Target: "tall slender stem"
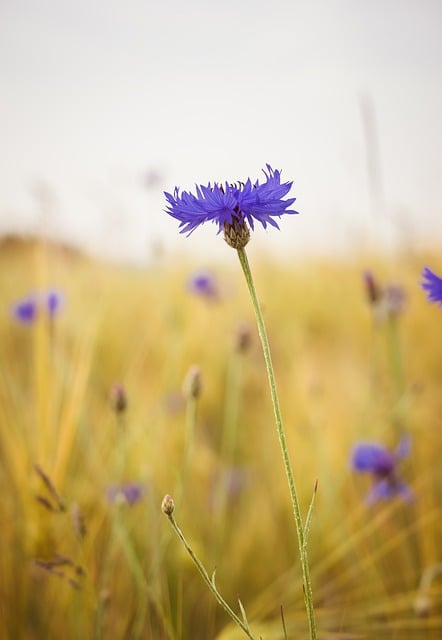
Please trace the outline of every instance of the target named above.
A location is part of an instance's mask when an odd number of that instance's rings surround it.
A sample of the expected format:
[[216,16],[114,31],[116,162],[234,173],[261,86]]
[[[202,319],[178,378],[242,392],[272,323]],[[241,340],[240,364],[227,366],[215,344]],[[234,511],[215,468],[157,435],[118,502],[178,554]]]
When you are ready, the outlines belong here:
[[290,493],[298,540],[299,550],[304,586],[304,598],[308,620],[311,640],[316,640],[316,626],[314,614],[312,589],[311,584],[307,550],[307,542],[304,530],[299,502],[296,489],[293,471],[288,449],[287,441],[283,424],[271,356],[269,343],[262,313],[253,280],[246,252],[244,248],[237,249],[238,255],[248,287],[256,317],[258,329],[263,351],[267,372],[276,425],[283,461]]

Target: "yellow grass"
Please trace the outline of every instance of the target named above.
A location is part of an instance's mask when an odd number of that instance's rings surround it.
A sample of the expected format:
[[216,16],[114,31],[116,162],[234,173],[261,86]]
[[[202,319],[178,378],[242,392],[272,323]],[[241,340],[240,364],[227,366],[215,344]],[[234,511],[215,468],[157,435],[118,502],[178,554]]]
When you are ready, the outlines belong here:
[[[224,292],[220,302],[209,303],[186,292],[186,278],[201,265],[188,259],[162,260],[143,270],[106,264],[44,243],[11,241],[0,246],[1,359],[0,364],[0,480],[2,485],[0,555],[0,638],[60,638],[232,640],[243,637],[214,601],[160,511],[164,494],[180,492],[175,517],[210,574],[216,566],[218,588],[236,612],[239,595],[256,638],[284,639],[279,608],[283,607],[289,638],[305,638],[307,632],[295,532],[252,309],[234,251],[225,264],[212,265]],[[440,638],[442,633],[442,579],[436,575],[429,589],[430,608],[425,618],[413,610],[423,570],[441,561],[442,435],[442,310],[427,303],[418,283],[425,263],[442,272],[440,255],[410,255],[288,264],[258,257],[250,250],[250,259],[268,328],[282,409],[304,516],[317,478],[319,486],[309,541],[313,587],[320,638]],[[348,462],[352,446],[360,440],[374,440],[394,447],[401,431],[412,435],[412,451],[399,470],[417,496],[413,506],[394,500],[368,509],[363,501],[372,479],[351,472]],[[393,361],[388,323],[375,324],[364,296],[361,273],[370,266],[382,283],[394,281],[406,287],[408,307],[397,323],[401,391]],[[47,317],[41,316],[33,326],[21,326],[10,317],[10,305],[28,292],[54,286],[64,291],[65,303],[49,333]],[[181,391],[186,372],[196,363],[201,368],[203,384],[191,449],[186,441],[186,406]],[[135,505],[109,503],[106,488],[130,481],[144,485],[143,498]],[[221,512],[214,507],[226,466],[240,468],[238,487]],[[120,421],[111,408],[108,393],[117,381],[125,386],[129,407]],[[235,330],[240,320],[250,324],[254,340],[249,351],[240,355],[233,350]],[[66,508],[50,510],[37,495],[54,505],[54,499],[35,465],[47,476]],[[79,512],[88,531],[84,537],[78,534]],[[190,463],[181,478],[186,451],[190,451]]]

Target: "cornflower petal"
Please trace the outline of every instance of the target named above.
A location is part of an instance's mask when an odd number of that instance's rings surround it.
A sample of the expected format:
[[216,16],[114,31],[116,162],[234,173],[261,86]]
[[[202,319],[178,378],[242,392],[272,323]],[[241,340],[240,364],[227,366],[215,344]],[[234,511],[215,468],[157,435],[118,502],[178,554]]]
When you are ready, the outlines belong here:
[[427,292],[427,300],[431,303],[436,303],[440,306],[442,306],[442,278],[438,276],[429,268],[425,267],[422,273],[423,280],[421,283],[421,288]]
[[395,452],[395,456],[397,460],[401,460],[409,455],[411,450],[411,438],[408,436],[403,436],[400,441],[396,448]]
[[355,446],[352,452],[351,459],[351,465],[354,470],[360,472],[368,472],[372,474],[374,482],[372,487],[366,496],[365,501],[367,505],[372,505],[381,500],[387,500],[395,497],[399,497],[408,503],[414,499],[414,494],[407,484],[401,480],[397,473],[397,466],[400,461],[409,454],[411,447],[411,440],[408,436],[404,436],[400,441],[394,453],[376,443],[361,443]]
[[353,450],[351,458],[351,464],[353,469],[357,471],[363,472],[365,471],[377,474],[393,469],[395,464],[395,459],[393,455],[383,447],[377,444],[367,443],[359,443]]
[[225,224],[233,225],[234,220],[241,225],[246,221],[253,230],[255,221],[260,222],[265,229],[268,224],[280,229],[274,218],[287,213],[299,213],[288,208],[295,202],[295,198],[283,199],[291,189],[293,182],[281,183],[281,171],[272,169],[269,164],[264,172],[266,180],[261,184],[257,180],[253,185],[249,177],[244,183],[217,185],[219,184],[196,185],[196,195],[186,191],[180,193],[177,187],[172,194],[165,191],[165,196],[168,203],[165,212],[180,221],[179,229],[181,233],[189,235],[200,225],[209,221],[218,224],[218,233],[224,228]]
[[387,478],[375,483],[365,497],[365,502],[369,507],[381,500],[389,500],[398,497],[408,503],[412,502],[414,499],[414,493],[405,482],[401,481],[391,482]]

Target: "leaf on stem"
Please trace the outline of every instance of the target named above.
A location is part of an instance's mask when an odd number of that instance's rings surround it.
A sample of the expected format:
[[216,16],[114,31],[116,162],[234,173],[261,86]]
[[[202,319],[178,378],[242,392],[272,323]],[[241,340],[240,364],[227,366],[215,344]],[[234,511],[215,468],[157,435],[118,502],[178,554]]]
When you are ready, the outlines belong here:
[[247,630],[250,631],[250,630],[246,614],[245,610],[241,601],[239,597],[238,596],[238,601],[244,624]]
[[318,479],[316,479],[314,486],[312,497],[309,507],[307,515],[304,526],[304,542],[306,545],[309,530],[312,518],[314,504],[317,492],[318,486]]

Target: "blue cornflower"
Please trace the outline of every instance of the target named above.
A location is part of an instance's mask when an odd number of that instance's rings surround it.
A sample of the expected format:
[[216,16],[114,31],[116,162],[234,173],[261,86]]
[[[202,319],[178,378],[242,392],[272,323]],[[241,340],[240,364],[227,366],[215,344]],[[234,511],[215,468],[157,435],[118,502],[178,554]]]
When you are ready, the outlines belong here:
[[437,303],[442,307],[442,278],[438,276],[427,267],[425,267],[422,274],[423,280],[421,286],[427,293],[427,298],[429,302],[433,303]]
[[[267,171],[263,170],[266,179],[261,185],[258,180],[252,184],[249,177],[245,183],[228,184],[212,184],[196,186],[196,195],[186,191],[180,194],[177,186],[172,194],[165,192],[165,196],[168,202],[166,212],[180,221],[180,232],[190,235],[197,227],[206,222],[210,221],[218,224],[218,233],[224,229],[226,241],[230,244],[228,237],[229,233],[234,232],[233,243],[239,234],[244,247],[249,238],[249,233],[246,222],[253,231],[255,221],[259,222],[266,228],[267,224],[279,228],[274,218],[286,213],[299,213],[288,208],[295,202],[296,198],[283,199],[291,189],[292,182],[281,183],[281,171],[272,169],[267,163]],[[234,244],[235,248],[240,248]]]
[[63,301],[62,295],[57,291],[52,289],[36,294],[29,294],[24,298],[13,305],[12,310],[13,317],[20,322],[27,324],[31,324],[36,320],[37,316],[40,311],[46,312],[50,318],[53,318],[59,310]]
[[380,500],[386,500],[397,496],[401,497],[404,501],[409,502],[414,498],[413,493],[406,483],[401,480],[397,474],[397,466],[400,461],[409,454],[411,446],[410,439],[403,437],[393,453],[379,444],[373,443],[361,443],[355,446],[352,452],[351,459],[351,466],[354,471],[361,472],[368,472],[372,474],[375,481],[373,486],[367,495],[365,500],[368,505],[374,504]]
[[189,291],[201,297],[211,301],[217,300],[219,297],[219,289],[216,277],[210,271],[198,271],[189,278],[187,284]]
[[21,300],[14,304],[12,309],[12,313],[15,319],[26,324],[31,324],[35,320],[37,313],[37,309],[38,303],[36,297],[32,295],[30,295],[25,298]]
[[143,498],[144,492],[144,488],[142,484],[134,482],[130,482],[117,486],[110,486],[106,492],[109,502],[113,504],[118,504],[125,503],[131,506],[137,503]]
[[61,307],[63,303],[63,297],[59,291],[53,290],[49,290],[42,294],[42,304],[46,309],[50,317],[54,317]]
[[393,318],[398,316],[404,311],[406,304],[406,295],[402,286],[395,284],[388,284],[386,287],[382,288],[372,272],[369,270],[363,271],[363,277],[367,298],[372,308],[375,319],[381,321],[388,317]]

